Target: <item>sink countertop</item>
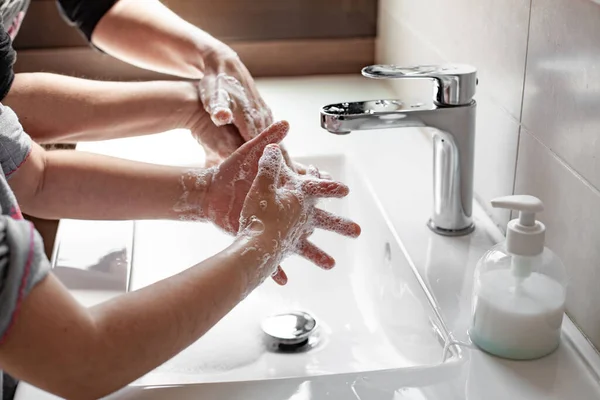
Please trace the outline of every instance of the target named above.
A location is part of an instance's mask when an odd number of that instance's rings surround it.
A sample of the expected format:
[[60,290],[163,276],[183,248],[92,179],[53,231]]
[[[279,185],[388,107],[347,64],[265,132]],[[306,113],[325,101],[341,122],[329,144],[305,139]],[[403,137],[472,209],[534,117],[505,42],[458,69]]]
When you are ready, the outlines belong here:
[[[325,104],[382,98],[394,98],[394,94],[385,82],[365,79],[358,76],[347,76],[273,79],[259,80],[259,87],[275,116],[290,121],[292,129],[285,143],[292,156],[310,156],[333,153],[350,155],[364,171],[388,216],[409,257],[425,282],[449,331],[457,342],[468,342],[467,330],[469,322],[473,274],[476,262],[485,251],[503,237],[478,204],[473,208],[477,230],[469,236],[454,238],[441,237],[430,232],[426,226],[431,207],[432,193],[432,165],[431,144],[425,131],[416,129],[367,131],[338,136],[327,133],[319,126],[319,108]],[[534,361],[518,362],[499,359],[463,344],[464,358],[430,369],[418,368],[414,369],[264,381],[206,384],[193,388],[189,387],[149,390],[142,395],[143,388],[126,388],[114,398],[170,398],[295,399],[450,399],[600,399],[600,357],[569,319],[565,317],[562,342],[558,350],[550,356]],[[80,145],[79,149],[148,162],[183,165],[198,164],[204,156],[187,131],[178,130],[143,138],[132,138]],[[54,398],[26,384],[20,384],[16,400]],[[101,295],[80,290],[74,293],[86,305],[104,300]],[[116,294],[106,293],[107,298]]]

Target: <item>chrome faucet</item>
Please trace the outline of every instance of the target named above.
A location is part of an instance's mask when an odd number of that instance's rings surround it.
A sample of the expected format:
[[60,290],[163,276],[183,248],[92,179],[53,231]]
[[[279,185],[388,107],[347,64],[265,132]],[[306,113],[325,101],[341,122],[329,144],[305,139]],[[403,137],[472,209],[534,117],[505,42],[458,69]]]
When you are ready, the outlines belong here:
[[433,104],[406,104],[400,100],[379,100],[333,104],[321,108],[321,126],[333,134],[345,134],[359,130],[416,127],[431,127],[437,130],[433,137],[434,164],[433,191],[434,196],[432,216],[428,223],[429,228],[440,235],[455,236],[466,235],[474,230],[472,215],[474,154],[476,103],[473,99],[477,83],[476,68],[466,65],[454,65],[403,67],[388,65],[374,65],[363,68],[362,73],[366,77],[378,79],[432,79],[434,84]]

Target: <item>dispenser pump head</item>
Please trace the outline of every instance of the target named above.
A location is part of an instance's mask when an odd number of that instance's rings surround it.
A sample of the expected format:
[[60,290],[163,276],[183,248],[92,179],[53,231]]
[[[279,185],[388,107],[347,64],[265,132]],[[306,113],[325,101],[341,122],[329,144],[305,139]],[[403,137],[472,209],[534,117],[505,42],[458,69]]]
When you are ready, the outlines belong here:
[[509,222],[507,228],[507,237],[506,242],[507,252],[522,256],[534,256],[543,253],[545,237],[545,225],[535,219],[535,213],[543,211],[544,207],[542,202],[537,197],[526,195],[513,195],[494,199],[491,203],[494,208],[501,208],[519,211],[519,217]]

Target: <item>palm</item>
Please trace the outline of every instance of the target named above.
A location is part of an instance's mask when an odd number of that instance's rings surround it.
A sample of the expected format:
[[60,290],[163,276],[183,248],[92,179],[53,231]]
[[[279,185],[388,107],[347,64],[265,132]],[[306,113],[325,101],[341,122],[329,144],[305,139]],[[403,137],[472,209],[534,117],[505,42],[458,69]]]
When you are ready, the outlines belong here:
[[205,151],[208,164],[218,164],[222,160],[233,154],[244,142],[236,127],[232,125],[216,126],[212,121],[207,113],[203,109],[198,109],[198,115],[195,120],[190,129],[193,136],[204,149]]

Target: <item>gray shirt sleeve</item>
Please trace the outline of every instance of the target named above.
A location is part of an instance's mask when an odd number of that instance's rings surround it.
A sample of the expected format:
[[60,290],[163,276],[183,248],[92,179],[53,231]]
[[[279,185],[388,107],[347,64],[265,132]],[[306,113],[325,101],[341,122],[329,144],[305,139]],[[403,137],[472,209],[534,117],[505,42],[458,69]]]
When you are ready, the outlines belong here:
[[7,179],[18,169],[21,164],[25,162],[32,148],[31,138],[25,133],[15,113],[10,108],[0,104],[0,163],[4,175]]
[[30,290],[46,276],[50,269],[49,262],[45,255],[42,239],[29,221],[18,220],[2,215],[0,219],[0,343],[3,341],[17,317],[21,303]]
[[16,171],[20,165],[26,161],[31,149],[31,139],[24,133],[16,115],[11,109],[0,104],[0,164],[2,168],[0,175],[0,343],[4,338],[17,317],[22,300],[30,291],[33,287],[45,277],[50,269],[50,264],[45,255],[42,240],[30,222],[24,220],[15,197],[7,181],[7,177]]

